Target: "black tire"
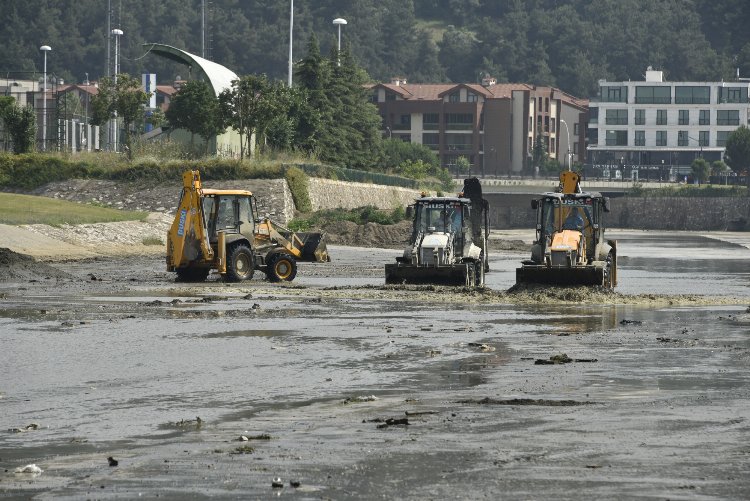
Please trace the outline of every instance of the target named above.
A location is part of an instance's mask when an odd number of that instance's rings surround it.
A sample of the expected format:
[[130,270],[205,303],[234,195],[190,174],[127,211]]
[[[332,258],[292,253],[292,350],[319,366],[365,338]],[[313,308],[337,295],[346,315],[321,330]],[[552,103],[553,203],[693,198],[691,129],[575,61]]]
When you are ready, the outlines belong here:
[[179,268],[175,270],[177,275],[176,280],[178,282],[204,282],[207,278],[209,274],[210,270],[208,268],[192,267],[187,267],[185,268]]
[[297,270],[297,266],[295,258],[289,254],[281,252],[271,255],[267,260],[267,276],[269,280],[273,282],[286,281],[292,281],[296,276]]
[[232,247],[228,254],[227,261],[227,269],[226,278],[228,281],[235,282],[249,280],[253,277],[255,266],[254,254],[246,244],[237,244]]

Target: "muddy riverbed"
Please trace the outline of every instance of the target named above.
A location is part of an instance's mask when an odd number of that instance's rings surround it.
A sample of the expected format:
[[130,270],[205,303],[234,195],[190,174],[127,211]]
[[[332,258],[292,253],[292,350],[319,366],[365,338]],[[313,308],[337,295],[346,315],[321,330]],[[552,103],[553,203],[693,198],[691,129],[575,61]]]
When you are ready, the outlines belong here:
[[[434,287],[383,287],[382,266],[400,251],[332,246],[332,264],[302,264],[294,284],[270,284],[258,276],[246,284],[223,284],[213,276],[205,284],[176,284],[160,256],[99,258],[55,263],[20,261],[7,265],[0,286],[0,498],[266,498],[272,496],[299,499],[628,499],[746,499],[750,483],[750,253],[745,235],[650,234],[623,232],[617,236],[621,255],[618,293],[578,290],[528,290],[509,294],[516,266],[525,253],[493,253],[486,292]],[[42,473],[15,473],[33,463]]]

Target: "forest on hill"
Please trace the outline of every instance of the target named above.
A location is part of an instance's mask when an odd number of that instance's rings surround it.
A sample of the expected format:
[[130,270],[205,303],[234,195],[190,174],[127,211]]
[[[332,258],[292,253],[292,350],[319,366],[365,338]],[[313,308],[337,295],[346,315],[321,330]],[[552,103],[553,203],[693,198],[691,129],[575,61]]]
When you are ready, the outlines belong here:
[[[297,61],[305,57],[306,45],[314,32],[324,54],[337,47],[337,31],[331,20],[342,16],[348,23],[342,27],[342,42],[373,81],[387,81],[394,76],[406,77],[411,83],[476,82],[487,73],[501,82],[522,82],[555,86],[580,97],[595,96],[598,80],[640,80],[647,66],[663,70],[669,80],[731,80],[738,68],[742,77],[750,77],[750,2],[744,0],[435,0],[295,0],[294,5],[293,58]],[[107,75],[107,4],[111,5],[112,27],[122,28],[120,71],[136,75],[146,71],[156,73],[160,83],[187,76],[188,69],[146,53],[142,43],[157,42],[172,45],[223,64],[240,75],[267,74],[270,78],[286,81],[288,69],[290,0],[17,0],[4,0],[0,15],[0,78],[27,78],[42,71],[41,45],[51,45],[47,71],[71,81],[82,82],[87,74],[91,80]],[[207,28],[204,45],[201,26],[203,4]]]

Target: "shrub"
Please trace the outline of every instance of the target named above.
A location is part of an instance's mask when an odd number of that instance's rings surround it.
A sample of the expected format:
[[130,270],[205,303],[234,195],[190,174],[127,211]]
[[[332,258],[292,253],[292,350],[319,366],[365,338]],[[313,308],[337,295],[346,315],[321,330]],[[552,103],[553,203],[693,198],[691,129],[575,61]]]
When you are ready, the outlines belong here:
[[302,212],[309,212],[313,208],[309,196],[309,184],[307,176],[299,168],[293,167],[288,167],[285,172],[284,175],[292,195],[293,200],[297,209]]

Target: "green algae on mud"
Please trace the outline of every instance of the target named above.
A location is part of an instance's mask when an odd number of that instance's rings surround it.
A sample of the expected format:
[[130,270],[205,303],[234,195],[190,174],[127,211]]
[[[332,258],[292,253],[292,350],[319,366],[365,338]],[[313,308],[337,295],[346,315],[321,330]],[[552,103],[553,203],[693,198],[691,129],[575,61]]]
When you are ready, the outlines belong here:
[[[505,291],[495,290],[488,287],[478,288],[429,285],[377,285],[318,287],[309,287],[296,284],[269,284],[265,283],[235,284],[220,283],[222,293],[252,294],[254,299],[286,299],[314,297],[318,299],[345,299],[428,302],[434,303],[481,304],[548,305],[559,304],[663,306],[747,305],[749,300],[745,297],[691,294],[624,294],[602,287],[579,286],[561,287],[531,284],[514,286]],[[169,294],[201,295],[207,293],[207,287],[171,288]]]

